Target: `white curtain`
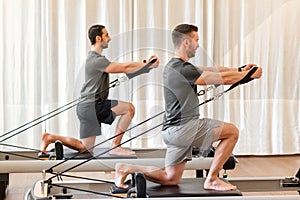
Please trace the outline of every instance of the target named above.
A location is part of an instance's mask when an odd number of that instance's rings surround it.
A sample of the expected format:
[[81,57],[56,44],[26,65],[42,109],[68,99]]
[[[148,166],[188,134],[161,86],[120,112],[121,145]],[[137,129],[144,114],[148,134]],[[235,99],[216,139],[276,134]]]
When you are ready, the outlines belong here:
[[[154,54],[160,56],[161,64],[160,69],[154,69],[150,73],[124,83],[110,91],[110,97],[132,102],[136,108],[136,115],[133,120],[131,127],[164,110],[164,101],[162,93],[162,72],[164,64],[171,58],[173,51],[170,35],[171,30],[179,23],[193,23],[199,27],[200,47],[195,58],[190,61],[197,65],[220,65],[236,67],[248,63],[256,63],[264,68],[263,77],[233,90],[219,100],[201,107],[201,116],[210,117],[233,123],[240,129],[240,138],[235,150],[234,154],[287,154],[300,152],[300,88],[299,84],[300,72],[300,26],[298,21],[300,4],[299,0],[225,0],[221,1],[203,0],[119,0],[25,0],[2,0],[0,4],[0,100],[0,141],[6,138],[3,134],[77,98],[83,81],[83,63],[90,47],[86,32],[89,26],[96,23],[106,25],[113,39],[104,54],[112,61],[140,61]],[[41,133],[45,131],[67,136],[78,137],[78,124],[75,109],[73,108],[3,142],[33,148],[39,148]],[[164,147],[160,134],[162,129],[159,127],[126,144],[134,148]],[[124,141],[162,122],[162,115],[125,134]],[[111,126],[103,125],[103,135],[97,139],[97,143],[113,135],[115,123]],[[211,96],[215,92],[210,92],[199,101]],[[121,75],[112,75],[112,80]],[[0,149],[9,149],[1,144]],[[216,92],[227,88],[222,86]]]

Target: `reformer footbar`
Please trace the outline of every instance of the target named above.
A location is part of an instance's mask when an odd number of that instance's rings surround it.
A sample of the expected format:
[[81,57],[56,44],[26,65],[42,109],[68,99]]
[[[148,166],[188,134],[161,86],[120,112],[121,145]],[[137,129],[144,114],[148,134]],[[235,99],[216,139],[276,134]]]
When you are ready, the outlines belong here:
[[[242,84],[244,84],[254,79],[250,77],[255,73],[255,71],[259,68],[255,67],[251,67],[253,68],[248,72],[246,76],[239,81],[232,85],[226,90],[213,96],[213,97],[199,104],[192,108],[193,109],[205,104],[213,100],[215,100],[219,98],[229,91],[238,86]],[[53,173],[53,168],[65,162],[65,161],[54,166],[46,171],[55,175],[53,176],[43,182],[51,185],[52,179],[58,176],[64,176],[64,173],[84,164],[90,161],[92,159],[89,159],[75,166],[58,173]],[[138,135],[127,140],[119,145],[112,148],[102,153],[103,154],[108,152],[115,148],[116,148],[140,136],[146,133],[159,127],[165,123],[167,122],[164,122],[151,128]],[[139,124],[139,125],[164,113],[164,111],[160,113],[151,118],[144,121]],[[122,134],[129,130],[127,130],[122,133],[119,134]],[[100,182],[102,182],[102,180],[97,180]],[[100,156],[101,154],[97,155]]]

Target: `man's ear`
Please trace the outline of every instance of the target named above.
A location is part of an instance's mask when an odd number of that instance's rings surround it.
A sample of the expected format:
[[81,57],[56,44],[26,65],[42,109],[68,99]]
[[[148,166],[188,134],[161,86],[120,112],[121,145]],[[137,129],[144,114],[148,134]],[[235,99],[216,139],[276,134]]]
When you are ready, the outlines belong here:
[[102,39],[99,35],[97,36],[96,37],[96,41],[100,41],[101,43]]
[[183,43],[185,47],[186,46],[189,46],[190,42],[190,40],[188,39],[184,39]]

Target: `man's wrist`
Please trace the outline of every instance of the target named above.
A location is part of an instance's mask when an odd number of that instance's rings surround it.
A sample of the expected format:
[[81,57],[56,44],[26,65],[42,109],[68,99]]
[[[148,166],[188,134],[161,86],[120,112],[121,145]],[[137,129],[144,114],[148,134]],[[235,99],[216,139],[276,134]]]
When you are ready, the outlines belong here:
[[238,72],[240,72],[244,71],[243,68],[244,68],[248,65],[244,65],[240,67],[238,67]]

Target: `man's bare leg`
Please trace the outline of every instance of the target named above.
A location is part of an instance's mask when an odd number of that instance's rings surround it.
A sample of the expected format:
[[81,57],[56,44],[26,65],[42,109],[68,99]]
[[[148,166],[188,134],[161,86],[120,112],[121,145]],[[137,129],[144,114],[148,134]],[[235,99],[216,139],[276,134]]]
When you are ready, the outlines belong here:
[[133,105],[130,103],[125,102],[121,101],[118,101],[118,105],[114,107],[111,109],[117,116],[121,115],[120,119],[119,119],[115,133],[115,135],[120,135],[113,139],[112,143],[112,147],[116,147],[117,148],[110,151],[110,154],[117,155],[131,155],[135,154],[135,152],[128,150],[122,147],[117,147],[116,146],[120,145],[124,134],[120,134],[125,131],[126,131],[130,124],[132,119],[133,118],[135,113],[135,109]]
[[42,138],[42,140],[40,150],[41,152],[46,153],[46,148],[47,148],[49,144],[53,143],[58,140],[59,140],[63,143],[62,144],[70,148],[78,151],[82,151],[86,150],[86,147],[81,141],[77,139],[72,137],[68,137],[56,135],[48,133],[43,133]]
[[238,139],[238,129],[233,125],[228,123],[224,123],[220,128],[215,129],[215,139],[217,140],[221,140],[216,149],[213,161],[209,171],[209,173],[204,184],[204,188],[207,189],[224,191],[235,190],[236,186],[230,184],[225,182],[218,178],[218,174],[227,160],[231,154],[236,143]]
[[125,180],[128,175],[137,172],[142,172],[145,176],[147,180],[163,185],[175,185],[179,184],[180,180],[181,180],[184,169],[186,162],[187,161],[184,161],[174,166],[170,166],[168,167],[164,170],[160,168],[152,166],[133,165],[131,164],[118,163],[116,166],[115,177],[115,185],[118,187],[122,188],[126,188],[127,186],[123,184]]

